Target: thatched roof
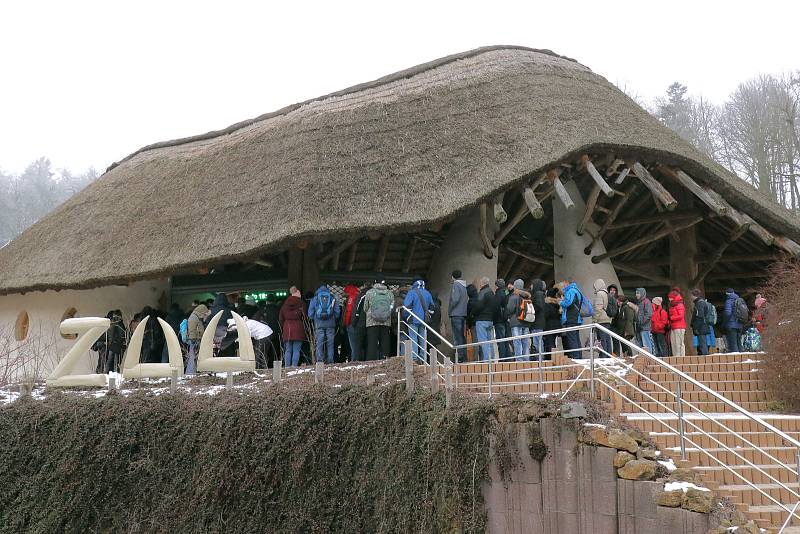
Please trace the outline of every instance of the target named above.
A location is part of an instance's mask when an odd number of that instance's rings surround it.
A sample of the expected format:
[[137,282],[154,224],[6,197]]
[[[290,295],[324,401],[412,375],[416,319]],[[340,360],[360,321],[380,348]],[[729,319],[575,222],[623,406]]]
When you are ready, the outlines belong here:
[[331,238],[374,231],[406,231],[447,219],[463,209],[538,172],[564,157],[598,147],[679,166],[709,185],[769,229],[800,240],[800,225],[796,218],[684,142],[606,80],[575,61],[546,51],[503,46],[486,48],[451,56],[200,136],[150,145],[114,165],[99,179],[0,250],[0,293],[47,289],[94,287],[168,275],[185,269],[257,256],[303,236]]

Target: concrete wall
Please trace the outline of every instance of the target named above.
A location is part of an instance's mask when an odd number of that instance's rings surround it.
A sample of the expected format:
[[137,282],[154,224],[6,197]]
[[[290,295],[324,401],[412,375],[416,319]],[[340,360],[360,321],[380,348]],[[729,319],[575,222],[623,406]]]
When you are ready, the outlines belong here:
[[[168,303],[169,285],[166,280],[133,283],[128,286],[110,286],[89,290],[78,290],[50,291],[0,296],[0,347],[5,349],[0,354],[10,351],[10,356],[0,358],[0,380],[16,380],[28,375],[45,378],[75,341],[61,337],[58,329],[63,315],[68,308],[76,308],[78,317],[104,317],[112,309],[121,309],[126,322],[146,305],[159,306],[159,300]],[[14,329],[17,318],[22,311],[26,311],[29,318],[29,329],[27,338],[20,342],[15,340]],[[75,372],[94,372],[97,356],[95,352],[87,351],[85,358]]]
[[710,516],[681,509],[660,507],[655,504],[654,493],[663,487],[661,482],[630,481],[617,478],[613,464],[616,449],[579,444],[576,431],[559,419],[540,420],[540,432],[549,452],[541,463],[530,457],[527,432],[523,429],[518,433],[517,446],[521,460],[504,482],[496,465],[489,464],[491,483],[485,483],[482,489],[487,509],[487,531],[492,534],[554,534],[565,533],[588,534],[632,534],[636,533],[685,534],[706,533],[710,527]]
[[[608,284],[616,284],[619,288],[619,280],[615,270],[610,260],[605,260],[597,264],[592,263],[591,256],[603,254],[607,251],[601,240],[595,243],[591,254],[586,255],[583,250],[592,242],[588,232],[579,236],[576,230],[585,212],[585,203],[574,181],[564,184],[574,202],[575,206],[568,211],[558,199],[553,199],[554,237],[554,269],[556,282],[573,276],[584,295],[590,297],[594,295],[593,282],[600,277]],[[591,223],[586,227],[593,235],[597,230],[597,226]]]
[[[490,277],[493,291],[495,281],[497,277],[497,264],[498,256],[497,249],[493,249],[493,256],[490,260],[484,255],[483,248],[479,235],[480,221],[480,212],[478,207],[469,210],[452,223],[442,244],[436,254],[427,278],[430,289],[438,292],[442,303],[442,331],[451,340],[448,310],[449,294],[451,287],[451,272],[457,269],[461,271],[467,284],[473,283],[482,276]],[[489,235],[490,240],[494,237],[494,226]],[[490,223],[494,221],[490,212]]]

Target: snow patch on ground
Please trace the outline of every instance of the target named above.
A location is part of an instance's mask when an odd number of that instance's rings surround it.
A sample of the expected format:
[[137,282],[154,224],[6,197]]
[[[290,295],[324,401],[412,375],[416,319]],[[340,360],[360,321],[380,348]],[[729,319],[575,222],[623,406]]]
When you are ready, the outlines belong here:
[[582,426],[589,427],[606,428],[606,425],[594,423],[584,423],[584,425]]
[[702,491],[711,491],[707,488],[701,487],[694,484],[690,482],[667,482],[664,487],[664,491],[668,491],[682,490],[685,494],[690,488]]
[[658,463],[665,467],[669,472],[676,471],[677,467],[674,462],[671,458],[665,461],[663,460],[658,460]]

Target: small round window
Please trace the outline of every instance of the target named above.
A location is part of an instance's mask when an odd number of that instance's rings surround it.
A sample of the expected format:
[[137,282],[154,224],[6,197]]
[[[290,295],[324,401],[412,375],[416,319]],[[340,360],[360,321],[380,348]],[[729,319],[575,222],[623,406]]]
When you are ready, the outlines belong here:
[[26,339],[28,334],[29,328],[29,317],[27,312],[23,310],[18,314],[17,319],[15,325],[15,339],[18,341],[22,341]]
[[[77,314],[77,310],[73,307],[68,307],[65,311],[61,318],[61,322],[65,321],[63,320],[74,318]],[[75,339],[78,337],[77,334],[65,334],[61,333],[61,337],[65,339]]]

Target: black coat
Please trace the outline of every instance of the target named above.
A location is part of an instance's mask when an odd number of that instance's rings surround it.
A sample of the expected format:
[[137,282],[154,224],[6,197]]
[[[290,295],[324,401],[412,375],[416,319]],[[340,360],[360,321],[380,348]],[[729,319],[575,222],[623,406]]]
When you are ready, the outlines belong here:
[[481,321],[486,321],[493,322],[495,315],[495,296],[492,292],[489,286],[484,286],[479,292],[476,303],[474,307],[474,317],[476,322]]
[[467,290],[468,300],[467,325],[470,329],[474,325],[476,320],[475,316],[478,306],[478,290],[473,284],[469,284],[466,289]]
[[494,324],[506,324],[506,319],[505,313],[508,297],[505,288],[498,288],[494,294],[494,315],[492,320]]
[[534,306],[535,314],[535,319],[531,328],[539,330],[543,330],[547,329],[547,313],[545,309],[546,305],[545,300],[545,295],[546,285],[544,281],[540,280],[534,280],[531,300]]
[[[442,313],[441,306],[441,301],[438,297],[434,298],[432,303],[433,311],[430,320],[430,325],[436,332],[440,332],[441,328]],[[427,338],[429,342],[435,346],[438,346],[441,342],[438,336],[429,334]]]
[[704,299],[699,298],[694,301],[694,308],[691,319],[691,325],[694,335],[706,335],[710,333],[710,329],[705,319],[708,306],[713,306]]

